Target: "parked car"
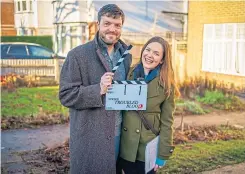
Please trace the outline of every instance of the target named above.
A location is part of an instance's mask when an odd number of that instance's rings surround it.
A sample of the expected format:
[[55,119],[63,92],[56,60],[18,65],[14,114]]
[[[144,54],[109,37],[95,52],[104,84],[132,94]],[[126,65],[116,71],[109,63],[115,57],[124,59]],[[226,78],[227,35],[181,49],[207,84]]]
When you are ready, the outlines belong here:
[[0,44],[1,46],[1,59],[52,59],[54,58],[65,59],[65,57],[55,54],[52,50],[45,47],[41,45],[32,43],[16,42],[4,42]]

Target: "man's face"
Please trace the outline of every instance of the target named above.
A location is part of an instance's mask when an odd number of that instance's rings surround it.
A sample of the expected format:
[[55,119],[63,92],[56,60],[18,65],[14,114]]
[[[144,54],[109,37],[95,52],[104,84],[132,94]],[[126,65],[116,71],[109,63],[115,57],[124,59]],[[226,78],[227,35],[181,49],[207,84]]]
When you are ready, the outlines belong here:
[[99,31],[99,35],[104,42],[108,45],[112,45],[116,43],[119,39],[121,35],[122,22],[122,18],[121,17],[117,18],[113,19],[115,18],[104,16],[102,16],[100,22],[98,22]]

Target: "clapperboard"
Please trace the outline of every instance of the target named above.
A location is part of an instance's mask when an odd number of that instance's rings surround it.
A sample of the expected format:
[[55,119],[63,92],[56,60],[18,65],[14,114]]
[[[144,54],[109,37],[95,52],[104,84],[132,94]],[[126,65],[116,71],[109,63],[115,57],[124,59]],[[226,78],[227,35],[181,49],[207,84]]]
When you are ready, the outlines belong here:
[[[112,83],[112,87],[108,89],[107,93],[106,94],[106,107],[105,105],[106,110],[146,110],[147,94],[147,85],[145,81],[140,79],[136,81],[113,81]],[[112,72],[114,73],[123,61],[126,56],[129,52],[129,50],[133,47],[130,45],[119,60],[116,65],[113,69]]]

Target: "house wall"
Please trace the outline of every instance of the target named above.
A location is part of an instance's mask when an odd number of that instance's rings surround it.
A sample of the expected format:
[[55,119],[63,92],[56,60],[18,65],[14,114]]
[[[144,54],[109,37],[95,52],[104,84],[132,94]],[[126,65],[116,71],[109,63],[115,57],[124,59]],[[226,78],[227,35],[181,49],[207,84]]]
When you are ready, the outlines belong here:
[[187,77],[201,76],[205,76],[211,79],[215,79],[220,82],[223,82],[229,85],[233,83],[237,86],[241,87],[245,87],[245,76],[240,76],[223,74],[203,72],[202,70],[203,38],[203,32],[204,24],[232,23],[245,23],[245,1],[189,1],[188,20],[188,50],[186,64],[185,64],[187,72]]
[[33,22],[35,22],[36,31],[37,29],[36,35],[52,35],[53,33],[54,28],[53,25],[54,19],[53,4],[50,2],[52,1],[38,1],[36,7],[34,4],[34,9],[37,20]]

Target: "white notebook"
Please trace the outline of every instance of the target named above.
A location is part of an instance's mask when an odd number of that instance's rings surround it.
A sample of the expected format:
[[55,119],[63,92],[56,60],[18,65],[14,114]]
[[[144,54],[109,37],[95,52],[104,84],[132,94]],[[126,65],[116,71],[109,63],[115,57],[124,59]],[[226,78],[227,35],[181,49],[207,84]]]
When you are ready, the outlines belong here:
[[157,157],[158,149],[159,140],[159,136],[157,136],[157,137],[153,139],[153,140],[148,143],[147,144],[145,152],[145,172],[147,173],[153,169],[154,168]]

